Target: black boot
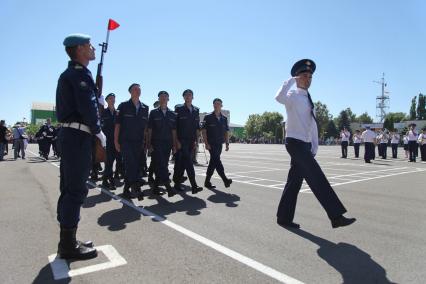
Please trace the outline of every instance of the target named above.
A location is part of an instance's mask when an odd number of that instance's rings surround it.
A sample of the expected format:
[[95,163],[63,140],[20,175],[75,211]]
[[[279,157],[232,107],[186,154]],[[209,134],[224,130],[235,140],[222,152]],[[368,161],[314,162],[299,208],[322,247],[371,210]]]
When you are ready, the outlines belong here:
[[102,179],[102,183],[101,186],[107,189],[111,188],[110,187],[110,184],[107,177],[103,177]]
[[109,189],[112,191],[116,190],[116,188],[114,178],[110,177],[109,180]]
[[190,180],[192,192],[192,194],[195,194],[203,190],[203,188],[198,186],[196,182],[195,177],[191,177],[189,178]]
[[232,179],[228,179],[224,173],[220,175],[223,181],[226,188],[229,188],[232,183]]
[[131,198],[130,189],[129,191],[130,186],[127,181],[124,185],[122,197],[126,199],[130,199]]
[[132,198],[138,198],[138,200],[143,200],[143,192],[142,192],[140,187],[138,183],[136,183],[131,186],[131,194]]
[[77,228],[65,229],[67,228],[61,228],[60,235],[60,241],[58,245],[58,256],[63,259],[73,259],[82,260],[89,259],[97,257],[97,250],[94,248],[85,246],[80,242],[76,240],[76,234]]
[[176,195],[176,190],[175,192],[174,188],[171,187],[170,182],[165,182],[164,184],[166,188],[168,195],[168,197],[174,197],[172,196]]
[[212,176],[206,176],[205,182],[204,183],[204,187],[208,188],[209,189],[214,189],[217,187],[213,185],[212,185],[210,181],[211,177]]

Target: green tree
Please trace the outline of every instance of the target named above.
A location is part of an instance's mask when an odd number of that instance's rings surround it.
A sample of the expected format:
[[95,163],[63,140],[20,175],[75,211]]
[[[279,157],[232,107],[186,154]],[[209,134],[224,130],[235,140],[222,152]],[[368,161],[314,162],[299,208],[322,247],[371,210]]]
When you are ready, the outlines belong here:
[[261,132],[264,133],[269,133],[266,135],[264,134],[263,136],[268,139],[272,139],[271,138],[270,134],[278,140],[282,139],[283,137],[282,125],[283,117],[279,112],[264,112],[261,117]]
[[341,111],[338,117],[338,129],[340,130],[344,128],[342,127],[346,127],[350,132],[350,118],[347,112],[347,110],[342,110],[344,111]]
[[400,112],[390,112],[386,115],[385,119],[392,119],[394,123],[396,123],[404,121],[407,117],[406,113]]
[[27,125],[26,129],[26,133],[29,135],[35,135],[38,131],[40,129],[40,125],[32,124],[28,124],[30,125]]
[[347,114],[349,119],[349,123],[357,121],[356,120],[356,114],[352,112],[352,111],[349,107],[345,110]]
[[420,120],[425,120],[426,118],[426,98],[421,92],[418,97],[417,112],[417,119]]
[[373,118],[366,112],[362,113],[361,115],[357,116],[355,120],[356,122],[368,124],[369,123],[373,123]]
[[409,119],[411,120],[415,120],[416,118],[416,101],[417,97],[415,96],[411,101],[410,114]]
[[324,137],[327,138],[331,137],[333,138],[337,137],[339,132],[338,131],[335,124],[333,120],[330,119],[327,125],[326,132],[325,130]]
[[391,115],[390,117],[386,117],[383,124],[383,128],[393,131],[394,129],[393,125],[394,123],[393,117]]
[[319,101],[314,103],[315,107],[315,112],[318,123],[318,131],[319,137],[324,137],[324,133],[326,130],[328,123],[331,118],[331,116],[328,109],[326,104],[324,104]]
[[245,126],[245,130],[248,138],[258,138],[260,137],[262,133],[261,129],[262,121],[261,122],[262,118],[261,115],[257,114],[256,114],[249,115],[249,116]]

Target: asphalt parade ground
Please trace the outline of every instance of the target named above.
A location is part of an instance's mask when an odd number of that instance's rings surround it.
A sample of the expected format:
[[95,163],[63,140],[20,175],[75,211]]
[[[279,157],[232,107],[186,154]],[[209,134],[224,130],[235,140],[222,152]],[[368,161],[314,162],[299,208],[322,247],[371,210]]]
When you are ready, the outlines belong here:
[[[82,210],[78,236],[82,240],[92,239],[99,250],[99,257],[89,261],[67,262],[55,258],[59,234],[56,218],[56,204],[59,193],[59,161],[52,158],[47,162],[38,157],[37,145],[29,145],[26,160],[0,162],[0,182],[1,188],[0,209],[0,283],[265,283],[426,283],[426,163],[408,163],[401,147],[398,159],[377,159],[371,164],[365,164],[363,160],[353,158],[353,149],[349,148],[349,159],[341,159],[339,146],[320,146],[317,159],[348,211],[347,217],[357,217],[357,222],[349,227],[333,229],[324,211],[305,183],[299,195],[295,221],[301,224],[301,230],[288,230],[276,225],[276,211],[289,168],[289,157],[283,145],[258,145],[230,144],[230,152],[223,152],[222,159],[228,176],[234,180],[231,188],[225,188],[217,175],[211,180],[218,188],[192,195],[189,186],[185,192],[168,199],[167,195],[153,196],[148,186],[144,186],[145,199],[128,201],[121,198],[122,187],[110,192],[93,183],[89,183],[90,191]],[[200,153],[197,160],[204,165],[196,167],[197,181],[202,186],[206,169],[204,153]]]

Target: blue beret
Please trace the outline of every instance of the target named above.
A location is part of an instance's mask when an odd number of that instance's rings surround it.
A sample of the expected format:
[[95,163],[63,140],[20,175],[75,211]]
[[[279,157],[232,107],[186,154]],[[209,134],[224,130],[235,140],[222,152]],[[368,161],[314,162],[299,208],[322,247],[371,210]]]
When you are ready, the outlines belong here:
[[158,97],[160,97],[162,95],[170,96],[169,95],[167,91],[161,91],[158,93]]
[[106,101],[108,98],[112,96],[115,97],[115,94],[113,93],[109,93],[105,98]]
[[294,64],[291,70],[291,76],[296,76],[301,73],[305,72],[309,72],[312,74],[315,72],[316,66],[315,62],[313,60],[307,59],[302,59]]
[[91,38],[89,35],[81,34],[71,34],[64,39],[63,44],[66,47],[72,47],[89,43]]

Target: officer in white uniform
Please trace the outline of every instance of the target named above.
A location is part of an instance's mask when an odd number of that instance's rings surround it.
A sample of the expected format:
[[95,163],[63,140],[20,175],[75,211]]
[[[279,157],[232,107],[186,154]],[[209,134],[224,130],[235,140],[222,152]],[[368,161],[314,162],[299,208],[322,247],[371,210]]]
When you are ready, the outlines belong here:
[[409,155],[408,142],[408,136],[406,135],[403,136],[403,141],[405,153],[405,158],[408,158],[409,157],[408,153]]
[[359,158],[359,150],[362,139],[361,140],[361,135],[359,130],[356,130],[354,135],[353,136],[353,143],[355,155],[355,158]]
[[346,127],[344,127],[340,134],[341,141],[341,145],[342,157],[340,158],[347,158],[347,151],[349,143],[350,136],[350,132],[348,131]]
[[421,161],[426,161],[426,128],[423,128],[423,132],[419,134],[418,141],[418,142],[420,146]]
[[393,131],[392,133],[391,131],[391,140],[392,154],[392,158],[396,159],[397,157],[398,146],[400,142],[400,136],[397,131]]
[[364,159],[366,163],[370,163],[372,162],[370,161],[375,159],[375,146],[376,136],[375,132],[371,130],[369,126],[367,126],[365,132],[364,130],[361,136],[361,137],[364,143],[365,147]]
[[409,127],[409,131],[407,132],[408,142],[409,158],[409,162],[416,162],[416,155],[417,143],[418,135],[416,131],[415,130],[416,124],[411,124]]
[[382,159],[386,159],[387,157],[387,147],[389,140],[388,130],[384,129],[382,134],[380,138],[380,142],[381,154]]
[[[291,165],[286,183],[279,206],[277,214],[277,223],[282,226],[288,228],[298,228],[301,226],[293,222],[298,194],[302,185],[303,179],[305,179],[315,196],[319,201],[327,213],[333,228],[350,225],[357,220],[354,218],[347,218],[343,216],[346,210],[329,183],[321,168],[314,157],[316,155],[318,147],[318,133],[316,120],[314,112],[314,105],[308,91],[316,65],[312,60],[304,59],[295,63],[291,71],[291,78],[283,84],[277,93],[275,99],[280,103],[285,105],[287,114],[285,146],[291,157]],[[290,90],[295,82],[298,89]]]

